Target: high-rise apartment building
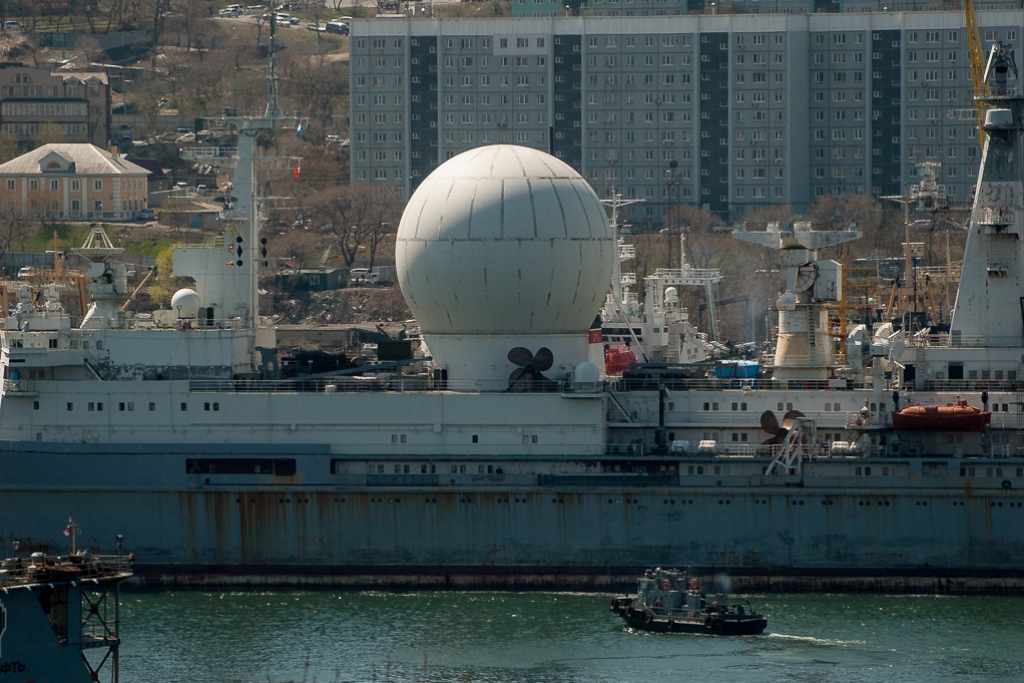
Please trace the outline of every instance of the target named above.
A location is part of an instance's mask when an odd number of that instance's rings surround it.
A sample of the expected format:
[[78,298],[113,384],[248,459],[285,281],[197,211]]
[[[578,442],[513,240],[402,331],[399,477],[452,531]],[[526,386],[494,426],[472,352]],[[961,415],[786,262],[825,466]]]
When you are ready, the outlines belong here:
[[[351,45],[351,172],[353,180],[396,183],[411,191],[437,164],[471,147],[496,143],[522,144],[546,150],[578,169],[602,197],[615,192],[647,201],[635,208],[633,220],[660,223],[666,211],[678,203],[700,205],[734,220],[756,205],[789,204],[800,210],[817,196],[852,193],[892,196],[918,180],[918,162],[940,161],[939,178],[954,201],[969,199],[979,159],[964,19],[960,12],[875,13],[467,20],[355,21]],[[1005,40],[1019,49],[1024,11],[982,12],[983,41]]]

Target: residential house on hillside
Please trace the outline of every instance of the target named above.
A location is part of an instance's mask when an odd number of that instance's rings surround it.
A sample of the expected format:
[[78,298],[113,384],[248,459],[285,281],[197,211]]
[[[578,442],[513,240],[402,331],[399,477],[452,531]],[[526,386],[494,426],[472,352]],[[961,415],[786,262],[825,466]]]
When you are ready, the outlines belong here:
[[67,142],[87,142],[103,147],[109,142],[111,123],[111,94],[108,74],[101,72],[57,72],[17,62],[0,62],[0,130],[15,137],[19,143],[30,143],[43,124],[54,124],[59,126]]
[[45,145],[0,165],[0,211],[13,207],[25,216],[53,219],[81,219],[130,220],[147,206],[147,177],[150,171],[93,145],[84,143],[59,143]]

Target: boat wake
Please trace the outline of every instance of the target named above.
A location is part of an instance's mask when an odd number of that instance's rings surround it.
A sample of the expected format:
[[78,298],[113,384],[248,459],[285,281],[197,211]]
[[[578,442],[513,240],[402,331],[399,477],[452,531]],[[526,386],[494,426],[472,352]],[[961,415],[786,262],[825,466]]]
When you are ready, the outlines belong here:
[[811,636],[805,636],[775,633],[765,634],[770,638],[776,638],[791,641],[805,642],[820,645],[864,645],[867,641],[857,640],[845,640],[822,638]]

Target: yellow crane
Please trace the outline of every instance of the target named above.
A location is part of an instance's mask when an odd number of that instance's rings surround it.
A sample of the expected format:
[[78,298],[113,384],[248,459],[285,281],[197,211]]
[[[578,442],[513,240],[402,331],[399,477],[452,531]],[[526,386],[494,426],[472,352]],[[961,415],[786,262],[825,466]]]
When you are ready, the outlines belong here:
[[978,98],[985,95],[988,89],[984,81],[985,62],[982,50],[982,39],[973,0],[963,0],[968,42],[970,68],[974,95],[974,102],[977,119],[980,145],[983,151],[985,140],[985,133],[982,128],[984,121],[986,104]]

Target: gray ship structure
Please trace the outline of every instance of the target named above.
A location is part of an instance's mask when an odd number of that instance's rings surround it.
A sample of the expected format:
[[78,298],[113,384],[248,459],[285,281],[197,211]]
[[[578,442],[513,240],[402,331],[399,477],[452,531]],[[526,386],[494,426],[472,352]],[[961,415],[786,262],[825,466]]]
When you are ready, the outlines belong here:
[[[41,552],[0,560],[0,677],[12,683],[31,683],[35,681],[59,681],[63,683],[86,683],[103,680],[115,683],[119,680],[120,616],[119,594],[120,584],[132,575],[132,557],[123,555],[94,555],[88,550],[73,549],[69,555],[48,555]],[[72,521],[67,528],[73,544],[80,527]],[[14,549],[20,548],[20,542],[14,542]]]
[[[505,145],[476,148],[441,164],[411,197],[397,235],[397,264],[402,290],[422,330],[423,346],[406,339],[398,361],[363,368],[359,376],[344,373],[281,379],[274,328],[260,326],[256,287],[266,200],[257,195],[256,173],[271,160],[257,155],[253,138],[262,131],[297,125],[272,106],[263,114],[224,119],[239,132],[232,203],[224,208],[222,237],[213,245],[176,249],[173,275],[192,277],[196,287],[178,292],[171,310],[144,317],[122,310],[129,293],[125,267],[99,232],[80,253],[91,260],[90,311],[79,321],[61,308],[55,287],[20,291],[17,311],[1,323],[3,389],[0,413],[0,535],[43,553],[60,546],[60,517],[71,510],[100,539],[122,533],[142,576],[184,581],[297,579],[315,582],[400,582],[442,585],[628,581],[649,566],[698,566],[738,577],[921,577],[922,586],[978,580],[1019,584],[1024,546],[1024,458],[1021,451],[1024,338],[1021,236],[1024,225],[1020,144],[1023,96],[1005,85],[1011,56],[998,44],[990,61],[984,151],[950,331],[906,333],[888,324],[850,330],[844,356],[836,353],[825,308],[842,296],[842,266],[819,256],[819,249],[858,237],[858,230],[816,231],[809,224],[773,225],[765,232],[737,231],[734,237],[775,250],[786,273],[774,357],[751,377],[694,372],[686,354],[701,356],[675,288],[713,285],[716,272],[664,272],[649,284],[645,311],[609,284],[623,254],[600,199],[571,167],[537,150]],[[622,374],[607,376],[601,338],[589,332],[596,313],[608,305],[645,335],[640,361]],[[951,409],[938,428],[894,427],[894,415],[912,409]],[[959,400],[985,418],[981,429],[954,416]]]

